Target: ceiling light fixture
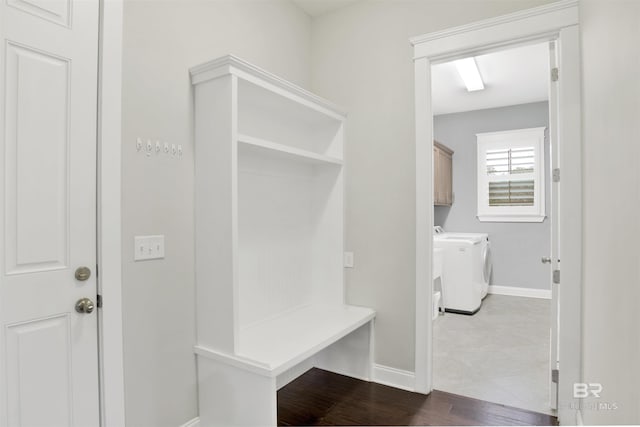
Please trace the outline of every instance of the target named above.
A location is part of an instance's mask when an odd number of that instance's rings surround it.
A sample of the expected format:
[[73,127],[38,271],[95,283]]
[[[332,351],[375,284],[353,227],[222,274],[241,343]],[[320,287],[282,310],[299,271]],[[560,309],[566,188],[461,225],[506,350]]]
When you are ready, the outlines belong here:
[[481,90],[485,88],[480,74],[476,63],[473,57],[470,57],[455,61],[458,72],[467,88],[469,92]]

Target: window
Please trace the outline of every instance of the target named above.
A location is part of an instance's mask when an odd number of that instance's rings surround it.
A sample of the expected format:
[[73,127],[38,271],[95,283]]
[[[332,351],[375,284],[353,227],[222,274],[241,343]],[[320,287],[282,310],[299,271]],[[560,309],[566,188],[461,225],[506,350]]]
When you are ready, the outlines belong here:
[[545,219],[544,169],[544,127],[477,134],[478,194],[478,217],[480,221],[507,222],[541,222]]

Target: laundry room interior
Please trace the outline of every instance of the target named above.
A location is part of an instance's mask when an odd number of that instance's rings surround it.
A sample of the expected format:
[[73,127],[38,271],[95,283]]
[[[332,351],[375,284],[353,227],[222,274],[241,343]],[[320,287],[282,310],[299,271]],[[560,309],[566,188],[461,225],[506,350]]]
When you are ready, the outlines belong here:
[[434,142],[434,273],[433,374],[434,388],[466,396],[550,414],[556,413],[550,373],[553,357],[550,345],[553,336],[551,286],[551,160],[549,129],[549,69],[553,46],[548,43],[537,43],[487,53],[432,65],[432,90]]

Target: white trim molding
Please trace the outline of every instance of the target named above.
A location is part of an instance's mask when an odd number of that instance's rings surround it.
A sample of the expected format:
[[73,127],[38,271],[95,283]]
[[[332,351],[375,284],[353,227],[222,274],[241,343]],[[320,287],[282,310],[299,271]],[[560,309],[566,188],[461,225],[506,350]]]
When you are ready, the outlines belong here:
[[557,221],[561,245],[557,258],[562,260],[562,294],[559,299],[560,322],[563,326],[559,332],[559,352],[562,356],[558,398],[559,404],[558,416],[561,424],[574,424],[576,419],[571,388],[572,384],[581,381],[582,358],[581,354],[582,246],[582,202],[581,91],[581,84],[578,0],[564,0],[554,3],[413,38],[414,54],[416,195],[415,361],[415,391],[426,394],[432,390],[433,324],[431,313],[433,292],[432,267],[433,239],[433,184],[432,180],[433,114],[431,95],[431,66],[436,63],[528,44],[555,41],[558,54],[557,65],[561,78],[554,83],[557,88],[557,115],[555,123],[562,123],[552,144],[557,144],[559,161],[558,166],[562,171],[562,182],[558,184],[562,202]]
[[414,47],[414,59],[427,58],[433,63],[484,53],[499,49],[537,41],[554,39],[562,28],[578,24],[579,20],[578,5],[578,0],[563,0],[546,5],[472,23],[412,38],[410,40]]
[[293,97],[296,101],[304,104],[313,109],[319,109],[339,120],[344,118],[347,114],[344,109],[327,100],[320,97],[315,94],[233,55],[226,55],[205,63],[190,68],[191,81],[193,85],[209,80],[216,79],[226,75],[233,74],[239,75],[245,80],[253,82],[257,78],[263,80],[258,84],[286,97]]
[[414,391],[415,377],[414,372],[407,371],[377,364],[374,364],[373,369],[373,376],[372,380],[373,382],[409,391]]
[[181,425],[180,427],[199,427],[200,425],[200,418],[198,417],[196,417],[192,419]]
[[484,29],[494,27],[501,24],[510,24],[516,21],[540,17],[544,19],[548,19],[551,12],[568,12],[569,16],[577,12],[578,0],[562,0],[550,4],[511,13],[455,27],[410,38],[410,43],[414,46],[427,42],[460,34],[465,34],[470,32]]
[[98,168],[97,172],[98,194],[98,263],[99,267],[98,288],[104,305],[99,311],[100,402],[100,412],[101,426],[125,427],[123,346],[121,249],[121,96],[123,0],[100,0],[98,103]]
[[518,287],[508,286],[490,285],[488,288],[488,293],[492,294],[509,296],[526,297],[530,298],[547,299],[551,299],[552,295],[551,290]]

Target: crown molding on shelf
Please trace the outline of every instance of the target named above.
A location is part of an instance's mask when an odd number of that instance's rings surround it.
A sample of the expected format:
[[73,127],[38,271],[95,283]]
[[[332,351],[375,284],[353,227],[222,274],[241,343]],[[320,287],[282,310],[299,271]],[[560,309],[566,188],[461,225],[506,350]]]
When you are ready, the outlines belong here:
[[226,75],[231,74],[239,74],[246,73],[280,89],[287,91],[309,102],[314,103],[344,118],[347,114],[343,108],[309,91],[282,78],[233,55],[229,54],[205,63],[190,68],[191,82],[194,85]]

